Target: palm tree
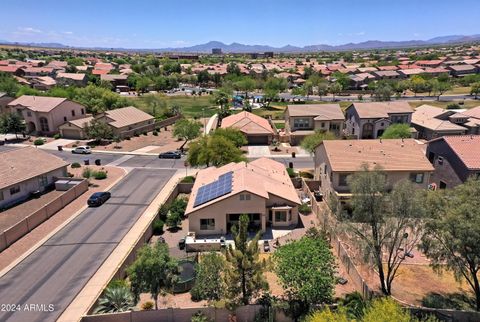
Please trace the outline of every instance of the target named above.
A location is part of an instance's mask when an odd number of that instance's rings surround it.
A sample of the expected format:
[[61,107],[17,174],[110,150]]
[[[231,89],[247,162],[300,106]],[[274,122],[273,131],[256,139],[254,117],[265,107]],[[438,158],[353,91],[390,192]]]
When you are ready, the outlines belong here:
[[111,286],[106,288],[104,295],[99,299],[99,303],[97,307],[94,311],[95,314],[108,313],[130,311],[134,306],[134,299],[132,294],[130,290],[127,286],[123,285],[117,285]]

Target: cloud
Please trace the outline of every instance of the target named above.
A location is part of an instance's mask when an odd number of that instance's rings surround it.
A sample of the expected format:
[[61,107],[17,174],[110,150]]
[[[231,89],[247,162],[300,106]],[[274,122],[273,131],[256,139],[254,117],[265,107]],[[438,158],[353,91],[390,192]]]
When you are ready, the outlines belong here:
[[73,35],[73,32],[71,31],[63,31],[62,34],[69,35]]
[[20,34],[39,34],[44,32],[42,30],[31,27],[18,27],[16,32]]
[[365,36],[366,34],[366,32],[365,31],[361,31],[359,32],[343,33],[339,33],[336,35],[341,36],[354,37]]
[[188,42],[183,40],[176,40],[172,42],[174,45],[184,45],[188,44]]

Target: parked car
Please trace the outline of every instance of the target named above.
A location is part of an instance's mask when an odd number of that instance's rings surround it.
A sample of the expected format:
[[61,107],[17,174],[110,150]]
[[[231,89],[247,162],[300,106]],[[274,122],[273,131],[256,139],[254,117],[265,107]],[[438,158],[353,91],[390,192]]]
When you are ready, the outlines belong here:
[[167,152],[161,153],[159,154],[159,158],[164,159],[180,159],[181,157],[181,152],[177,151],[169,151]]
[[70,151],[75,154],[90,154],[91,152],[91,148],[88,146],[79,146],[75,148]]
[[87,202],[89,206],[94,207],[100,206],[101,205],[107,201],[111,196],[110,192],[97,192],[93,194],[92,194],[88,200]]

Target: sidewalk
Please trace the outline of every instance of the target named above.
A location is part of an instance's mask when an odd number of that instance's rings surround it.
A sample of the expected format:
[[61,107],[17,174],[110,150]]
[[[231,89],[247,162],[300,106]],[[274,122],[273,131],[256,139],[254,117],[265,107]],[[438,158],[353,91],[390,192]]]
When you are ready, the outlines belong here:
[[57,321],[62,322],[77,322],[89,311],[110,281],[115,275],[118,269],[129,256],[150,225],[156,215],[158,208],[169,196],[179,180],[185,176],[184,170],[178,170],[174,176],[170,179],[148,207],[142,215],[98,270],[63,313]]

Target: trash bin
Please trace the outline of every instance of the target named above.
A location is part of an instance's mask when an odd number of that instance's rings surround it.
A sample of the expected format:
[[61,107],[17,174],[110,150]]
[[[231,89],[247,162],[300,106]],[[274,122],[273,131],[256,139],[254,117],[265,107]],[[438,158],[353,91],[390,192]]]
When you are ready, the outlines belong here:
[[63,151],[63,147],[61,146],[57,146],[58,150],[59,151]]
[[95,165],[100,166],[101,164],[101,160],[100,159],[96,159],[95,161]]
[[89,159],[84,159],[84,165],[89,165]]
[[289,162],[289,168],[293,169],[293,162]]
[[294,158],[296,157],[296,153],[294,152],[291,153],[293,159]]

